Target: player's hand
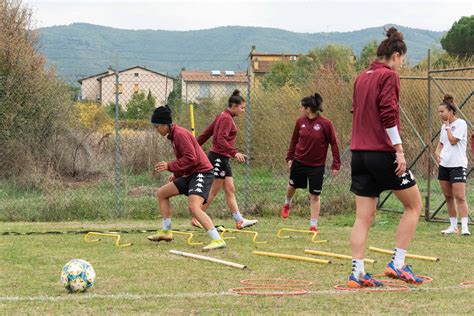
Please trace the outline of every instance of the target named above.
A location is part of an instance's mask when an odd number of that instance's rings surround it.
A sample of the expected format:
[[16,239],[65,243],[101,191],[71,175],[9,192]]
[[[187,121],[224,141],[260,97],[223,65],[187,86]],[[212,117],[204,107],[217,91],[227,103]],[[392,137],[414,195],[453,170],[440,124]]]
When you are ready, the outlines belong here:
[[171,174],[168,178],[168,182],[172,182],[176,179],[175,178],[174,174]]
[[247,157],[247,156],[241,153],[236,153],[234,157],[240,162],[245,162]]
[[440,164],[440,154],[436,153],[435,154],[435,158],[438,164]]
[[338,174],[339,170],[337,170],[333,169],[332,172],[332,176],[336,176]]
[[157,164],[155,164],[155,168],[154,168],[156,172],[159,172],[168,170],[168,163],[163,161],[164,162],[160,162]]
[[292,164],[293,161],[292,160],[288,160],[287,165],[289,170],[290,168],[291,170]]
[[403,175],[405,173],[406,169],[406,161],[404,155],[396,153],[396,159],[397,167],[395,171],[396,175],[399,177]]

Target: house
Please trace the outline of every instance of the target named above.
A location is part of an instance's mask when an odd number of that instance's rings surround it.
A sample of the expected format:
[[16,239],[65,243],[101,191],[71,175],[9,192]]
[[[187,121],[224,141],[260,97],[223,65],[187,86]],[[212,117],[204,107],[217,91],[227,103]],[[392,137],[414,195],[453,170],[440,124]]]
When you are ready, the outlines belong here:
[[[118,91],[119,103],[123,108],[129,102],[133,95],[142,92],[145,94],[151,93],[156,99],[156,106],[164,105],[168,96],[174,87],[174,78],[170,76],[139,66],[135,66],[118,72],[119,83],[118,81]],[[114,70],[109,67],[108,71],[80,79],[78,82],[81,84],[81,99],[91,101],[98,102],[103,105],[107,105],[115,102],[116,95],[115,94],[116,78]]]
[[223,71],[218,70],[208,71],[191,71],[181,70],[182,94],[182,99],[188,102],[198,103],[206,100],[220,98],[224,97],[227,98],[232,94],[235,89],[239,89],[241,91],[241,95],[245,96],[247,89],[247,75],[245,72]]
[[263,76],[269,72],[271,68],[276,62],[287,61],[296,61],[303,55],[299,54],[265,53],[257,52],[255,46],[252,46],[252,49],[249,55],[250,63],[250,76],[253,82],[258,82]]

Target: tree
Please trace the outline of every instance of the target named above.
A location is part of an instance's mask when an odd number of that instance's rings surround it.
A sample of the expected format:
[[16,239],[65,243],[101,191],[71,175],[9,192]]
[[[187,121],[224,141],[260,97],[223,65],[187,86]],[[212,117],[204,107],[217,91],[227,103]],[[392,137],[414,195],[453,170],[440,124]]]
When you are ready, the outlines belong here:
[[156,106],[156,98],[152,96],[151,91],[149,91],[147,97],[145,97],[145,93],[141,92],[134,94],[126,106],[125,119],[146,119],[150,118]]
[[272,90],[280,88],[290,81],[295,65],[290,61],[281,61],[275,63],[272,67],[270,71],[266,74],[262,81],[262,85],[265,89]]
[[473,56],[474,52],[474,15],[467,17],[463,17],[458,21],[454,23],[452,27],[448,32],[441,40],[441,44],[443,48],[451,55],[455,56],[466,57]]
[[357,71],[361,71],[365,69],[369,66],[371,62],[377,58],[377,51],[378,45],[377,41],[373,40],[364,46],[362,50],[359,58],[356,62],[355,66],[357,70]]
[[309,52],[308,57],[312,58],[318,66],[318,68],[327,70],[334,71],[344,77],[354,72],[354,55],[352,49],[348,47],[341,45],[330,44],[322,48],[315,48]]
[[32,17],[31,10],[24,6],[20,0],[1,0],[0,5],[0,141],[0,178],[14,176],[18,178],[25,177],[33,170],[43,179],[41,172],[45,173],[59,166],[55,156],[56,140],[67,132],[68,124],[73,117],[71,113],[72,107],[72,98],[68,85],[56,79],[54,69],[47,69],[44,57],[37,52],[37,35],[32,26]]

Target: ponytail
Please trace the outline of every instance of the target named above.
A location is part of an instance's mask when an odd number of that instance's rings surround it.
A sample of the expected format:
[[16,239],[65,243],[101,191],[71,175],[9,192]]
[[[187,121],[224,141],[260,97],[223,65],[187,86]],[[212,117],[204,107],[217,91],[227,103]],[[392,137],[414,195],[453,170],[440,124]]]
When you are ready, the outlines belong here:
[[229,98],[228,103],[228,107],[232,107],[234,105],[239,105],[243,103],[245,103],[245,99],[241,96],[240,95],[240,91],[237,89],[235,89],[231,96]]
[[306,108],[310,108],[311,112],[314,113],[319,112],[323,112],[322,102],[323,102],[322,96],[318,93],[313,94],[315,95],[308,96],[301,99],[301,105]]

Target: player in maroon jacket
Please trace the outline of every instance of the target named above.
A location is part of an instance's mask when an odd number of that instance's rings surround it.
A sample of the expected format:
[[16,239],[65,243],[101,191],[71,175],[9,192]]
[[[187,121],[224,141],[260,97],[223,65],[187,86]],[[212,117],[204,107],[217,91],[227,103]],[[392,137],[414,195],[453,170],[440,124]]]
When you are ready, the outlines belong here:
[[368,233],[376,212],[377,201],[380,193],[386,190],[391,190],[404,206],[404,213],[401,219],[396,235],[396,246],[392,260],[387,266],[384,272],[389,277],[400,279],[408,283],[420,284],[423,280],[412,272],[409,266],[404,264],[406,251],[414,235],[422,207],[421,197],[413,174],[408,170],[399,133],[400,123],[400,111],[399,100],[400,80],[397,72],[402,67],[407,49],[402,34],[392,27],[386,33],[387,38],[378,46],[377,53],[378,58],[365,70],[357,78],[354,85],[352,114],[353,118],[351,149],[352,153],[351,168],[351,175],[352,179],[351,190],[355,194],[356,210],[356,218],[351,235],[352,257],[352,271],[348,281],[348,287],[370,287],[384,285],[365,272],[363,257],[367,245]]
[[147,237],[152,241],[172,241],[173,237],[171,229],[171,207],[169,199],[174,196],[183,194],[188,196],[188,208],[192,215],[197,218],[206,230],[212,239],[211,243],[203,248],[203,250],[211,250],[225,247],[226,243],[220,236],[209,216],[202,209],[202,205],[206,203],[211,186],[214,178],[212,166],[207,157],[194,137],[189,131],[177,125],[172,123],[171,110],[167,106],[156,108],[152,116],[151,121],[154,125],[156,130],[160,135],[165,136],[171,141],[177,160],[170,162],[166,162],[162,161],[155,165],[155,172],[169,171],[173,173],[168,178],[168,183],[157,190],[157,197],[163,224],[163,229],[155,235]]
[[[221,188],[224,188],[225,199],[235,221],[237,230],[257,224],[258,220],[249,220],[244,218],[239,211],[235,195],[235,190],[230,163],[230,159],[233,158],[240,162],[245,162],[246,156],[238,152],[234,145],[237,133],[237,128],[233,118],[239,116],[245,112],[245,100],[240,95],[240,90],[235,90],[228,100],[228,108],[217,116],[214,120],[197,139],[200,145],[204,144],[211,136],[213,137],[212,144],[208,157],[213,166],[214,180],[208,198],[208,203],[202,207],[205,212]],[[201,227],[198,220],[193,217],[192,222],[193,226]]]
[[322,189],[323,179],[328,148],[330,144],[333,156],[332,173],[335,176],[340,168],[340,159],[335,130],[331,121],[320,114],[323,110],[322,105],[323,100],[320,94],[317,93],[314,95],[306,97],[301,100],[301,116],[296,122],[286,158],[290,172],[290,177],[285,199],[285,203],[281,210],[280,217],[287,218],[291,209],[291,201],[297,188],[307,188],[309,181],[310,205],[311,212],[310,223],[310,230],[318,232],[317,226],[320,210],[320,196]]

